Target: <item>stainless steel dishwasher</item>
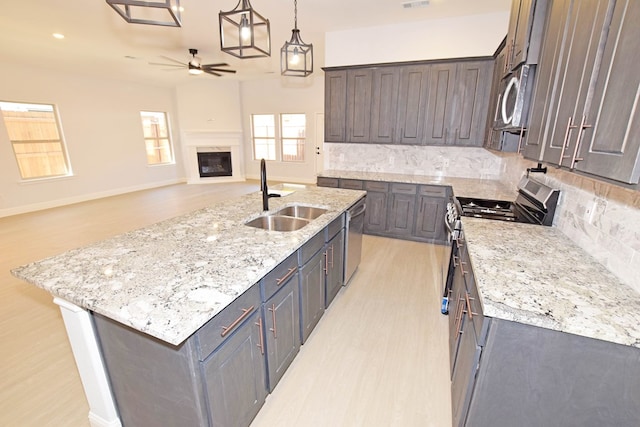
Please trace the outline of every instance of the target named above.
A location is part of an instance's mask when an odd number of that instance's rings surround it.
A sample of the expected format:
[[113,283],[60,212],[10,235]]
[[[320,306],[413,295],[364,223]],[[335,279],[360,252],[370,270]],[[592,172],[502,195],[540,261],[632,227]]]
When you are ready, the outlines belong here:
[[346,225],[347,231],[346,248],[345,277],[344,284],[347,285],[354,274],[361,260],[362,246],[362,241],[364,222],[364,216],[366,208],[366,198],[365,196],[348,209],[347,214],[347,221]]

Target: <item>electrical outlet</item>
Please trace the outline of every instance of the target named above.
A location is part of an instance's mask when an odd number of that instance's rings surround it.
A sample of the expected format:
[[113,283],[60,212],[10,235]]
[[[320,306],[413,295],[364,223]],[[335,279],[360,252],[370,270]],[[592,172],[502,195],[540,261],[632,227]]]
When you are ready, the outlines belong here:
[[389,156],[389,165],[392,166],[394,165],[395,158],[393,157],[395,156]]
[[443,163],[443,167],[447,168],[448,166],[449,168],[449,160],[448,158],[444,158]]

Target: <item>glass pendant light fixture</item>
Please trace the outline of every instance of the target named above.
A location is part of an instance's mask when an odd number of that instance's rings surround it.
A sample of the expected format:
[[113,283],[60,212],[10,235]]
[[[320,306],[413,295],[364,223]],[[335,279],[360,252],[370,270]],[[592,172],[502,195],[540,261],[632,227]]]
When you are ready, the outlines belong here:
[[106,3],[110,5],[126,22],[131,23],[166,26],[181,27],[181,13],[180,0],[149,1],[133,0],[106,0]]
[[281,49],[281,74],[287,76],[305,77],[309,75],[313,72],[313,44],[305,44],[301,38],[299,29],[297,27],[297,0],[294,0],[294,27],[290,41],[286,42]]
[[270,30],[270,25],[269,20],[265,18],[253,9],[249,0],[240,0],[233,10],[226,12],[220,11],[219,16],[220,44],[222,51],[242,59],[246,58],[267,57],[271,55]]

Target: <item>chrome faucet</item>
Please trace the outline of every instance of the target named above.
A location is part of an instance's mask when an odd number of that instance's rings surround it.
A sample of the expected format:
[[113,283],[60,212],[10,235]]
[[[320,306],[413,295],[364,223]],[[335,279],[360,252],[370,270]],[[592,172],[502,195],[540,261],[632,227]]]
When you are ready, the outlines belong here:
[[270,197],[280,197],[280,194],[268,194],[267,178],[266,167],[266,163],[263,157],[260,164],[260,188],[262,192],[263,211],[268,211],[269,209],[268,201]]

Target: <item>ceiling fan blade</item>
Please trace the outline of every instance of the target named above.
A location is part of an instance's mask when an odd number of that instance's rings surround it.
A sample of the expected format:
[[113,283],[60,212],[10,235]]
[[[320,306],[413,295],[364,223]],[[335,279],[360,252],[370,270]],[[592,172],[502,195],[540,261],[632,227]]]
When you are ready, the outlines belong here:
[[207,72],[208,71],[212,71],[228,73],[236,73],[236,70],[231,70],[215,68],[203,68],[203,71]]
[[209,70],[203,69],[203,73],[204,72],[208,74],[214,75],[219,77],[222,76],[222,75],[216,72]]
[[186,67],[187,65],[187,64],[169,57],[160,55],[160,57],[172,62],[176,63]]
[[201,67],[205,67],[209,68],[214,67],[227,66],[230,64],[224,63],[215,63],[213,64],[202,64]]
[[183,65],[172,64],[160,63],[149,62],[149,65],[157,65],[171,67],[176,67],[177,69],[186,67]]

